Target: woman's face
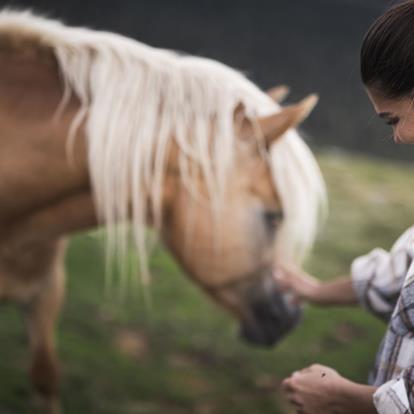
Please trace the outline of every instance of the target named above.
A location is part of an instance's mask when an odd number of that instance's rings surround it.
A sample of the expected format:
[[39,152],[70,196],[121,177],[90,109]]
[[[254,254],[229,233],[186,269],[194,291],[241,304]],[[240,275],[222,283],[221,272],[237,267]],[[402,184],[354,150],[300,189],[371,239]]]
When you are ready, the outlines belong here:
[[393,128],[393,135],[395,143],[414,144],[414,99],[410,97],[406,97],[395,99],[384,98],[384,95],[373,89],[368,88],[367,93],[379,117],[387,124]]

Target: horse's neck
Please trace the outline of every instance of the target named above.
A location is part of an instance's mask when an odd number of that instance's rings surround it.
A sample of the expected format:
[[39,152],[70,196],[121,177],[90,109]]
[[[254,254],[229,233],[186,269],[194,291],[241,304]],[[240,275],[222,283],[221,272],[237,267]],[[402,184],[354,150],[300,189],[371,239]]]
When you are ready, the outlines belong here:
[[69,159],[66,146],[68,133],[73,117],[77,112],[79,104],[73,97],[59,118],[54,121],[53,116],[62,98],[63,91],[56,62],[51,56],[30,51],[5,50],[0,48],[0,136],[0,229],[19,223],[18,228],[28,224],[33,232],[42,230],[41,226],[46,226],[51,231],[75,230],[92,224],[95,220],[91,201],[85,140],[81,127],[74,142],[73,157]]

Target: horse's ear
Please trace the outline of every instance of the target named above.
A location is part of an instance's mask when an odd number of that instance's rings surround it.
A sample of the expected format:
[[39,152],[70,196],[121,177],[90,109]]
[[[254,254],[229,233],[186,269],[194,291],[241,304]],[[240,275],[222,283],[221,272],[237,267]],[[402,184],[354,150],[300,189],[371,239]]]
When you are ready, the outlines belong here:
[[290,90],[288,86],[284,85],[280,85],[272,88],[267,91],[267,94],[277,103],[281,103],[286,97],[289,94]]
[[306,119],[314,108],[318,101],[318,96],[314,94],[307,97],[297,104],[285,107],[278,113],[268,116],[260,118],[257,121],[264,138],[266,147],[269,149],[273,142],[274,142],[290,129],[295,127]]

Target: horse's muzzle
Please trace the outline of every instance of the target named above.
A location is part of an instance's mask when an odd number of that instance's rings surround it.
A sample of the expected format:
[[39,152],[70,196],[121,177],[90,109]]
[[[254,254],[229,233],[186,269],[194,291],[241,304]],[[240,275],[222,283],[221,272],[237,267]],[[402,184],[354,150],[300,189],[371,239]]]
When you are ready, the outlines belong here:
[[278,288],[276,283],[270,275],[249,291],[247,299],[250,305],[250,313],[249,318],[243,321],[240,328],[240,334],[243,339],[254,345],[264,346],[269,347],[274,345],[298,324],[301,318],[302,310],[300,306],[293,304],[289,295],[282,293]]

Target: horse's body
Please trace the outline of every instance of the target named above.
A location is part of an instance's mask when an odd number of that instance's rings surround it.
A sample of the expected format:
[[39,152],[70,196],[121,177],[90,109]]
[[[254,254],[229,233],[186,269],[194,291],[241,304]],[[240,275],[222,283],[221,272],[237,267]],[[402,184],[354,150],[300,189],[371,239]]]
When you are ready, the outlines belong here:
[[[58,385],[58,369],[54,351],[54,326],[63,299],[64,285],[64,274],[63,261],[65,244],[62,237],[70,231],[92,227],[96,222],[85,158],[78,157],[78,169],[68,166],[65,150],[68,122],[51,123],[50,117],[59,102],[61,91],[55,62],[50,58],[40,62],[35,54],[16,55],[4,49],[0,55],[1,76],[0,81],[0,178],[0,299],[12,300],[24,306],[33,358],[31,369],[31,377],[36,387],[48,400],[50,411],[54,411],[57,403],[55,397]],[[67,109],[67,114],[76,109],[77,105],[75,101]],[[83,150],[76,154],[84,154]]]
[[[94,124],[94,116],[106,110],[95,106],[103,85],[96,81],[103,74],[95,70],[93,61],[100,52],[109,54],[110,67],[120,65],[112,49],[116,43],[118,58],[148,52],[143,46],[108,34],[95,38],[95,32],[73,31],[73,42],[66,39],[71,30],[28,15],[2,12],[0,19],[0,298],[13,300],[23,305],[27,316],[33,359],[31,373],[36,388],[47,400],[52,412],[57,391],[58,373],[54,351],[53,330],[63,296],[64,286],[63,258],[66,234],[93,227],[103,220],[110,228],[112,242],[124,242],[112,225],[131,216],[135,228],[146,221],[156,225],[165,242],[195,282],[242,320],[254,320],[248,309],[250,290],[259,295],[256,283],[262,279],[273,263],[277,214],[283,207],[285,216],[290,194],[276,190],[268,160],[257,151],[256,145],[243,144],[236,152],[234,141],[223,141],[221,150],[209,147],[216,142],[206,133],[205,139],[198,138],[198,147],[191,149],[172,125],[168,131],[162,114],[170,104],[166,91],[153,106],[158,111],[154,121],[165,127],[164,136],[173,143],[161,158],[154,158],[141,166],[150,182],[162,179],[156,192],[149,191],[142,171],[130,173],[141,160],[136,160],[130,165],[125,160],[132,148],[143,152],[146,147],[127,147],[125,153],[117,153],[113,146],[99,152],[99,136],[94,138],[94,131],[101,126],[109,144],[114,128],[123,128],[118,140],[142,133],[127,129],[135,120],[122,124],[123,111],[116,118],[117,102],[113,101],[115,125],[105,118]],[[230,124],[242,113],[239,131],[223,123],[223,129],[236,136],[252,136],[257,128],[261,128],[268,152],[274,140],[302,120],[309,111],[309,102],[291,108],[276,118],[268,117],[252,125],[252,106],[249,96],[256,94],[272,110],[271,99],[258,92],[238,74],[227,68],[204,69],[204,63],[190,61],[191,65],[198,65],[216,81],[221,77],[236,78],[233,87],[241,90],[227,102],[226,109],[231,117]],[[317,169],[313,165],[304,172],[306,189],[295,188],[298,183],[292,180],[288,192],[308,191],[313,198],[307,198],[310,224],[315,223],[316,204],[322,188]],[[80,75],[73,72],[77,67],[73,60],[79,51],[88,51],[83,72],[88,73],[87,91],[83,90]],[[211,190],[223,192],[213,208],[193,201],[195,192],[214,202]],[[124,182],[112,177],[108,167],[121,168],[124,164],[128,167]],[[220,102],[209,113],[208,123],[220,123]],[[117,203],[118,193],[121,205],[112,211],[109,199],[112,191],[117,191],[112,202]],[[179,59],[168,52],[160,52],[162,61],[170,58],[173,65]],[[100,172],[98,166],[101,157],[110,159]],[[225,175],[232,186],[216,185]],[[139,228],[135,238],[142,254],[141,235]],[[220,175],[210,178],[209,173],[224,166]],[[197,124],[194,120],[187,125],[196,135]],[[297,141],[299,150],[303,151],[304,146],[296,135],[290,139]],[[203,154],[217,157],[213,163],[203,158]],[[142,190],[136,197],[130,194],[135,187]],[[160,86],[148,76],[147,81],[155,88]],[[87,107],[88,117],[76,117]],[[191,93],[198,94],[191,89],[183,99],[191,99]],[[157,141],[155,147],[147,146],[148,151],[161,147]],[[107,180],[115,182],[114,186],[106,188]],[[158,162],[162,164],[161,171],[152,165]],[[236,155],[223,161],[226,153]],[[262,221],[274,218],[270,226]],[[309,162],[309,153],[300,162]],[[95,40],[102,43],[93,50]],[[218,125],[211,130],[221,133]],[[109,77],[104,80],[109,84],[114,80]],[[296,167],[287,165],[285,172]],[[197,108],[193,119],[198,120]],[[162,85],[170,86],[164,78]],[[114,75],[118,83],[122,77]],[[225,231],[214,231],[221,226]],[[293,158],[285,161],[297,163]]]

